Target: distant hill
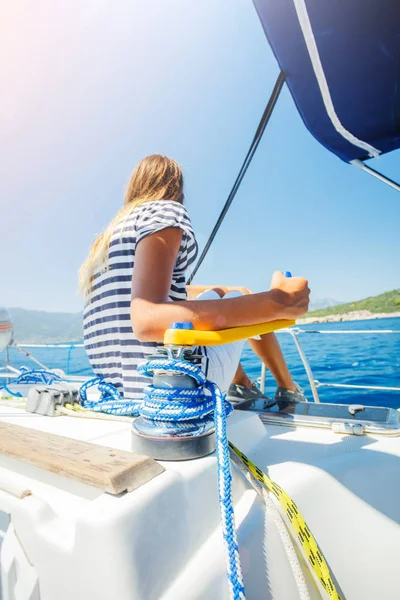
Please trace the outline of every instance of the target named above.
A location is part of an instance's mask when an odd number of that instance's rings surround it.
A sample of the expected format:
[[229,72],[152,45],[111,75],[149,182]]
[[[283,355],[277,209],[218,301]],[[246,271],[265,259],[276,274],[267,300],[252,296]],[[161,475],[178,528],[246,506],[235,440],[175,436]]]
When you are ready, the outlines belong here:
[[324,317],[330,315],[343,314],[355,311],[366,310],[370,311],[372,313],[389,313],[400,312],[400,289],[396,289],[373,297],[369,297],[362,300],[338,305],[316,310],[312,310],[307,313],[306,317]]
[[30,310],[19,308],[7,308],[14,323],[14,340],[18,343],[48,343],[70,341],[81,341],[83,336],[82,313],[77,313],[47,312],[43,311]]
[[310,311],[318,310],[330,307],[337,306],[335,305],[343,304],[343,302],[330,298],[313,299],[312,295],[311,297],[310,307]]

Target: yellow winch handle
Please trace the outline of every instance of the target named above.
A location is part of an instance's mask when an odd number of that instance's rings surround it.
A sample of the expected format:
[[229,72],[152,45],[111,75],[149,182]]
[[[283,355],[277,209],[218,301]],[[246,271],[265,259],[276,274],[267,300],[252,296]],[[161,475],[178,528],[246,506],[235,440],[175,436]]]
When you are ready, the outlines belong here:
[[248,326],[244,326],[215,331],[207,331],[191,329],[185,329],[171,328],[166,330],[164,337],[164,345],[189,346],[213,346],[225,344],[245,339],[272,332],[295,325],[295,320],[276,320],[274,321]]

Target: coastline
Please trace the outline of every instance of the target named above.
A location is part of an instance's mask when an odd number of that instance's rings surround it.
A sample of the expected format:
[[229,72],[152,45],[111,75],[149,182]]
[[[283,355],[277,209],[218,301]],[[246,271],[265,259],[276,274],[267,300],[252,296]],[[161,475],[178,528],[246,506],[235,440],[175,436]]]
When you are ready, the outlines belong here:
[[400,312],[384,313],[373,313],[367,310],[358,310],[345,313],[328,315],[320,317],[305,317],[296,320],[297,324],[309,324],[318,323],[337,322],[352,321],[367,320],[387,318],[400,318]]

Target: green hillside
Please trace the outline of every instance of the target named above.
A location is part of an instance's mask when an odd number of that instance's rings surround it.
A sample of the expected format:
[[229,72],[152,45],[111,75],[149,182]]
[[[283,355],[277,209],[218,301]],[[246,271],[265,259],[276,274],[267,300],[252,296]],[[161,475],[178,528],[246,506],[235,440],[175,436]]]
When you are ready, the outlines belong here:
[[47,312],[43,311],[29,310],[18,308],[9,308],[8,310],[13,321],[14,327],[14,340],[17,342],[45,343],[71,341],[76,341],[81,340],[83,335],[82,314],[78,313]]
[[383,313],[400,312],[400,289],[396,289],[376,296],[357,301],[317,310],[311,311],[305,316],[310,317],[322,317],[337,314],[342,314],[354,311],[363,310],[367,310],[373,313]]

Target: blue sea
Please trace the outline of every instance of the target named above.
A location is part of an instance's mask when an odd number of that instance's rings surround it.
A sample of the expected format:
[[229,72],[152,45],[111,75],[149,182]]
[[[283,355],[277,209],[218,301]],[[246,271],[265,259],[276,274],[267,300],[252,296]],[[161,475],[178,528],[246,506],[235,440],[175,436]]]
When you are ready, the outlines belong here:
[[[340,323],[329,323],[300,326],[306,333],[301,334],[299,338],[309,362],[315,378],[319,382],[394,387],[400,386],[400,318],[391,318]],[[93,375],[83,348],[34,348],[29,350],[39,360],[50,368],[60,368],[72,375]],[[361,403],[367,405],[380,405],[396,408],[400,407],[400,392],[392,391],[373,391],[320,387],[318,391],[322,402],[353,403]],[[312,395],[305,371],[293,341],[288,334],[280,333],[278,337],[294,379],[303,387],[308,398],[312,401]],[[250,377],[255,380],[260,376],[260,363],[246,345],[242,358],[243,366]],[[317,331],[342,331],[344,330],[395,330],[399,333],[379,334],[375,333],[359,334],[333,334],[311,333]],[[34,369],[35,364],[12,347],[10,353],[11,363],[17,367],[25,365]],[[274,395],[275,385],[272,376],[267,374],[266,391],[267,395]],[[0,366],[4,366],[5,356],[4,352],[0,354]]]

